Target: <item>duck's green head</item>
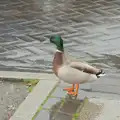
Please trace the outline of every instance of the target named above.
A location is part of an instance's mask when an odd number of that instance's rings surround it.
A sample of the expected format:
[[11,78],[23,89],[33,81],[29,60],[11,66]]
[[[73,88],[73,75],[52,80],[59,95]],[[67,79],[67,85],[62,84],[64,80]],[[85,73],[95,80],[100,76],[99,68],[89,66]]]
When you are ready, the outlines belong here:
[[52,36],[50,38],[50,42],[56,45],[58,50],[62,51],[63,53],[64,49],[63,45],[63,41],[61,37],[62,36],[57,35]]

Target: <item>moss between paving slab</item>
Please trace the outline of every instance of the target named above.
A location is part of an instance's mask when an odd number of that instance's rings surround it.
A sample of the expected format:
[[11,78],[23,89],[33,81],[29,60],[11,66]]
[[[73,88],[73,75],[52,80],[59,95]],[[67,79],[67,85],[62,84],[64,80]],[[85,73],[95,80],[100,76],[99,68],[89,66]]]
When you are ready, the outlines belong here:
[[39,81],[39,79],[23,79],[9,78],[1,78],[0,77],[1,81],[15,82],[23,82],[27,87],[28,85],[28,91],[31,92],[32,92],[33,89]]
[[[82,109],[84,105],[88,103],[88,98],[86,97],[83,101],[82,103],[81,101],[81,103],[75,114],[73,114],[72,120],[78,120],[79,116],[80,116],[80,112]],[[34,120],[38,114],[43,108],[43,105],[47,102],[51,95],[55,90],[57,86],[57,84],[49,94],[42,104],[40,106],[36,113],[33,117],[32,120]],[[61,98],[60,107],[59,105],[60,109],[64,104],[65,102],[65,98],[63,98],[62,100]],[[56,111],[56,113],[57,113],[57,112]],[[55,114],[54,113],[54,115],[55,115]]]
[[86,96],[85,98],[78,108],[75,114],[73,114],[73,116],[72,120],[78,120],[78,119],[80,115],[80,113],[85,104],[89,103],[88,102],[88,98]]
[[[82,103],[81,101],[81,103],[75,114],[73,114],[72,120],[78,120],[78,119],[80,115],[81,109],[82,111],[83,106],[89,102],[87,96],[83,101]],[[43,109],[43,105],[47,102],[51,95],[55,90],[58,84],[52,89],[52,90],[43,102],[40,106],[35,114],[32,119],[33,120],[35,119],[39,112]],[[60,106],[58,107],[62,107],[63,106],[65,102],[65,98],[64,97],[61,101]]]
[[48,100],[51,95],[55,90],[58,84],[51,90],[51,91],[43,102],[40,106],[35,114],[32,119],[33,120],[34,120],[40,111],[42,110],[43,106]]
[[79,117],[79,113],[75,113],[73,116],[72,120],[77,120]]
[[26,84],[27,87],[28,85],[28,91],[31,92],[32,92],[33,89],[39,81],[38,79],[25,79],[23,80],[24,84]]

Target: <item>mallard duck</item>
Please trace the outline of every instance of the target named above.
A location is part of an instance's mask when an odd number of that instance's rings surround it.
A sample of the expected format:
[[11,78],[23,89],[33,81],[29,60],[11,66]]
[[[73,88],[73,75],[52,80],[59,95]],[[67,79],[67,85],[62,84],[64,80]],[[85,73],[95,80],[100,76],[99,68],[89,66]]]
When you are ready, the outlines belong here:
[[54,56],[53,63],[53,71],[57,77],[65,82],[72,84],[72,87],[70,88],[65,88],[63,89],[67,91],[69,95],[77,96],[78,95],[79,85],[85,83],[94,81],[101,76],[105,75],[104,74],[103,70],[101,69],[96,68],[92,66],[82,62],[66,62],[67,60],[64,53],[63,39],[58,35],[54,35],[56,36],[51,36],[50,38],[50,42],[56,45],[57,48],[56,52]]

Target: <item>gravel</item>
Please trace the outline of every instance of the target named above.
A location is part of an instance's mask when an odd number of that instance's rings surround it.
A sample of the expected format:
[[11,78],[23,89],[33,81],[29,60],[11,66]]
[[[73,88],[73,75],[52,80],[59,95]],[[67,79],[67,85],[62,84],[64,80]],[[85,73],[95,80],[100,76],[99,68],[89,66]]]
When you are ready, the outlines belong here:
[[15,111],[18,107],[24,100],[27,97],[28,93],[27,86],[22,82],[13,82],[7,81],[0,79],[0,120],[9,120],[9,118],[13,115]]

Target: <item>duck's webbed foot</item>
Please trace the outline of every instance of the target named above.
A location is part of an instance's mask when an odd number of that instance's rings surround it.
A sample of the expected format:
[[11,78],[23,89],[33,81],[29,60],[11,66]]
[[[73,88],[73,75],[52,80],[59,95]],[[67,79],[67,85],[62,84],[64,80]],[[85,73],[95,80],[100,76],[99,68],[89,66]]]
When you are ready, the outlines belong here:
[[76,84],[76,91],[68,91],[68,94],[73,96],[77,96],[78,94],[79,84]]
[[62,90],[70,92],[74,91],[74,83],[71,88],[65,88]]
[[69,91],[68,94],[73,96],[77,96],[78,94],[75,92]]

